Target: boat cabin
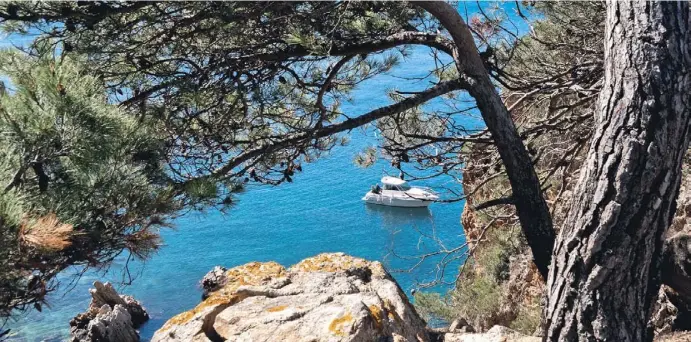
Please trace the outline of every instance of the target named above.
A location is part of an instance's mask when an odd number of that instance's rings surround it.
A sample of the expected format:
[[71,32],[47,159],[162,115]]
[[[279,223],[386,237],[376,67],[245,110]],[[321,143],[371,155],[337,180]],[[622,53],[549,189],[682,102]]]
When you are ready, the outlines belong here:
[[388,176],[386,176],[381,179],[381,183],[383,184],[383,190],[396,191],[407,191],[411,189],[411,186],[405,181],[401,179]]

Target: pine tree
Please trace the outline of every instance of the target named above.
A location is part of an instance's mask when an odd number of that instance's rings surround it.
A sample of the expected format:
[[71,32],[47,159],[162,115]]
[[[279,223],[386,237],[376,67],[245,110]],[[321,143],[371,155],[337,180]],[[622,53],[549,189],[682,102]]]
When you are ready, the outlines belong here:
[[0,72],[8,82],[0,96],[0,178],[6,181],[0,189],[0,317],[9,315],[11,311],[32,305],[40,310],[45,294],[56,286],[53,276],[68,265],[80,264],[92,266],[105,266],[125,249],[141,259],[155,251],[159,244],[158,234],[152,228],[167,225],[167,218],[179,210],[186,200],[178,195],[169,181],[160,159],[163,142],[157,126],[146,120],[138,120],[109,103],[102,80],[88,74],[77,57],[59,53],[47,46],[38,47],[34,56],[15,50],[0,51]]

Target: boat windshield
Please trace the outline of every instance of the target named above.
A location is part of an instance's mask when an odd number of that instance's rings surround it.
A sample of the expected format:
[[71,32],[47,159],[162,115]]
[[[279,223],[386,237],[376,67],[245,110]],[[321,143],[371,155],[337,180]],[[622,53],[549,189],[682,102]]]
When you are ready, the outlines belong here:
[[390,184],[384,184],[383,190],[401,191],[407,191],[411,189],[411,186],[406,183],[401,184],[396,185]]

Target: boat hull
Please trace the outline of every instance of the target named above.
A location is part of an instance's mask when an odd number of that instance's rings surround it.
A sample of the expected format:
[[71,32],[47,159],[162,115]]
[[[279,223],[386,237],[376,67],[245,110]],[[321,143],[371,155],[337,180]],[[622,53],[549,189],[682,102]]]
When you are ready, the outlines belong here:
[[370,192],[361,199],[367,203],[381,205],[397,207],[428,207],[433,201],[417,199],[413,198],[402,198],[383,195],[379,194],[375,194]]

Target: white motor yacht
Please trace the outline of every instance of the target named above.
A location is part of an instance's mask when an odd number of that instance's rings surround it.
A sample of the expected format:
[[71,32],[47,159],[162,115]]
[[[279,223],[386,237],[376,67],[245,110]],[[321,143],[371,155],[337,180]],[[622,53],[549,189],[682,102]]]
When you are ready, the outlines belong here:
[[438,200],[439,196],[432,190],[428,188],[418,187],[412,187],[404,180],[394,177],[386,176],[381,179],[382,186],[376,185],[361,199],[368,203],[400,207],[426,207],[434,201]]

